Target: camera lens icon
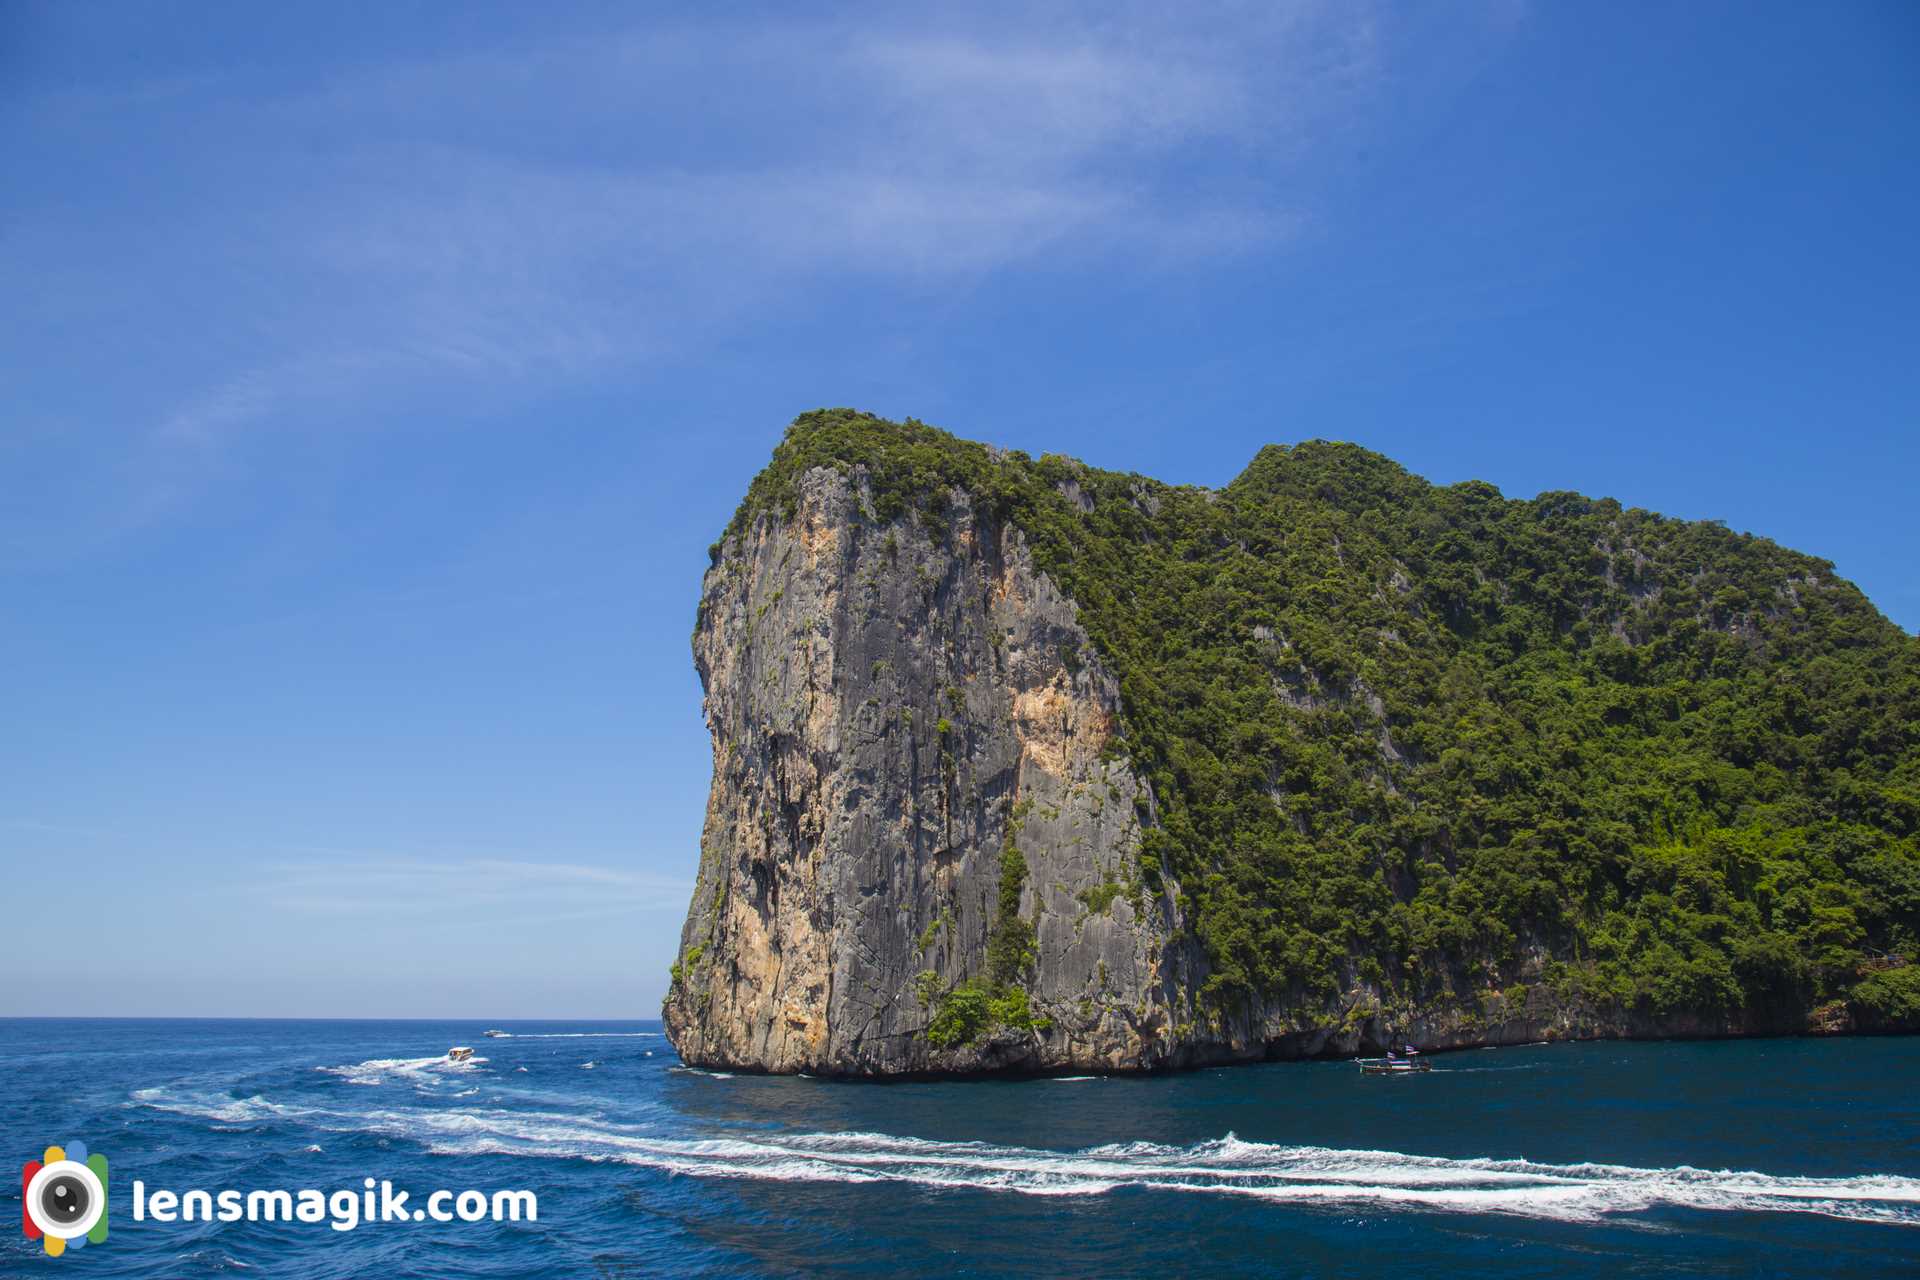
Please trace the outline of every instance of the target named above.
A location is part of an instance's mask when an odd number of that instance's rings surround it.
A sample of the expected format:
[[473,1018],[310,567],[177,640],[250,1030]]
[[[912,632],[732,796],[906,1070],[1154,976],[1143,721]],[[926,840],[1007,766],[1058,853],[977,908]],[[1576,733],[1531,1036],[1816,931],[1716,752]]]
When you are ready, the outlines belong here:
[[84,1167],[69,1161],[49,1171],[53,1176],[46,1178],[38,1194],[37,1211],[47,1225],[64,1234],[83,1234],[97,1217],[97,1211],[90,1212],[99,1200],[93,1189],[97,1182]]
[[28,1162],[22,1170],[23,1232],[30,1238],[41,1238],[46,1253],[57,1256],[72,1248],[103,1241],[107,1236],[108,1163],[104,1155],[90,1154],[82,1143],[47,1148],[42,1161]]

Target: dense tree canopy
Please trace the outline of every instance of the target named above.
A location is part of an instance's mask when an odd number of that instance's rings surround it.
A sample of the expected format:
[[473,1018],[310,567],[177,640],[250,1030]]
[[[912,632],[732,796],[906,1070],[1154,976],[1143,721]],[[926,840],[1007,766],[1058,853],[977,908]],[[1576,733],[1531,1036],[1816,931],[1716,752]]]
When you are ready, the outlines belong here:
[[1827,563],[1712,523],[1683,522],[1562,491],[1511,501],[1483,482],[1435,487],[1367,449],[1324,441],[1266,448],[1223,490],[1183,487],[960,440],[933,428],[834,409],[798,418],[729,527],[792,508],[797,477],[814,466],[865,470],[877,520],[911,516],[942,538],[956,487],[984,514],[1020,528],[1039,562],[1078,602],[1082,624],[1123,690],[1122,749],[1154,792],[1139,877],[1153,889],[1169,867],[1212,968],[1205,993],[1222,1006],[1247,993],[1321,999],[1356,976],[1409,1003],[1512,982],[1524,970],[1590,1000],[1651,1012],[1766,1017],[1848,999],[1864,1025],[1899,1023],[1920,1013],[1920,986],[1882,953],[1911,954],[1920,940],[1920,643],[1889,622]]

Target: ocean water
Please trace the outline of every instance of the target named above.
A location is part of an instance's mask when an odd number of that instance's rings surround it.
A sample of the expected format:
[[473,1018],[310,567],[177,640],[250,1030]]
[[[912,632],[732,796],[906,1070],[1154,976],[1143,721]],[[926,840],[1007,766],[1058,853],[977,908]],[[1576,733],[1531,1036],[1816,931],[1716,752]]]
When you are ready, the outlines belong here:
[[[10,1159],[36,1159],[45,1145],[77,1138],[111,1159],[109,1239],[57,1260],[14,1231],[0,1248],[4,1276],[588,1277],[863,1275],[1379,1276],[1401,1268],[1423,1275],[1920,1275],[1920,1042],[1900,1038],[1541,1046],[1441,1055],[1423,1077],[1366,1079],[1347,1063],[1271,1064],[1160,1077],[860,1085],[703,1072],[681,1066],[655,1023],[501,1023],[509,1037],[483,1038],[483,1024],[434,1022],[0,1020],[1,1135]],[[359,1190],[370,1175],[409,1191],[527,1189],[540,1198],[537,1223],[369,1223],[342,1233],[322,1224],[132,1222],[131,1180],[156,1188]],[[476,1047],[471,1064],[445,1062],[452,1043]]]

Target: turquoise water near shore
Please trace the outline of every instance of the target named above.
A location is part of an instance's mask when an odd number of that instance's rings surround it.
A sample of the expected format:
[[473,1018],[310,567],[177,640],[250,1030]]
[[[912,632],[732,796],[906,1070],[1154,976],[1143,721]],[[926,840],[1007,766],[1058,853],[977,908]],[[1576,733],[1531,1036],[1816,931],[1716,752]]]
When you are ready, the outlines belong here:
[[[1373,1276],[1392,1266],[1435,1275],[1914,1275],[1920,1268],[1920,1046],[1912,1038],[1548,1045],[1442,1055],[1424,1077],[1364,1079],[1347,1063],[1270,1064],[1170,1076],[862,1085],[705,1072],[681,1066],[655,1023],[495,1023],[511,1035],[484,1039],[485,1024],[453,1022],[0,1020],[4,1152],[24,1162],[48,1144],[77,1138],[112,1160],[111,1236],[80,1256],[49,1260],[16,1230],[0,1246],[0,1275],[509,1277],[955,1274]],[[368,1175],[412,1191],[530,1189],[540,1197],[537,1223],[368,1223],[346,1233],[308,1224],[132,1222],[129,1187],[357,1190]],[[444,1061],[452,1043],[476,1046],[473,1064]]]

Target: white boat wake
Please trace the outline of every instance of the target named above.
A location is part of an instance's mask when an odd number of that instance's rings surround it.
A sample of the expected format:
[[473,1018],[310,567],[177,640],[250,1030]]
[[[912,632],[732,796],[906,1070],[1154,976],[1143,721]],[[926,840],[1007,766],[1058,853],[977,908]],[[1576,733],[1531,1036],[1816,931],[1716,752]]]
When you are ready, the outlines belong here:
[[792,1183],[893,1184],[1042,1196],[1101,1196],[1130,1189],[1245,1198],[1279,1204],[1508,1215],[1586,1223],[1662,1209],[1812,1214],[1920,1228],[1920,1178],[1887,1174],[1807,1178],[1689,1167],[1647,1168],[1597,1163],[1551,1164],[1518,1159],[1454,1158],[1243,1141],[1233,1135],[1185,1146],[1133,1141],[1072,1151],[972,1142],[948,1142],[875,1133],[811,1133],[703,1137],[663,1136],[657,1124],[621,1124],[593,1114],[458,1107],[385,1108],[362,1111],[285,1106],[267,1100],[151,1089],[133,1094],[134,1104],[224,1122],[286,1121],[311,1129],[374,1133],[419,1143],[434,1154],[469,1156],[487,1154],[613,1162],[679,1176]]
[[1467,1159],[1245,1142],[1234,1136],[1184,1147],[1136,1141],[1068,1152],[970,1142],[954,1143],[870,1133],[793,1135],[756,1138],[666,1139],[581,1121],[526,1123],[503,1113],[462,1133],[417,1134],[435,1153],[552,1156],[614,1161],[688,1176],[794,1182],[903,1183],[934,1188],[967,1188],[1033,1195],[1104,1195],[1126,1187],[1263,1199],[1271,1202],[1393,1207],[1587,1221],[1667,1207],[1703,1210],[1812,1213],[1854,1220],[1920,1226],[1920,1178],[1886,1175],[1822,1178],[1678,1167],[1653,1169],[1601,1164],[1551,1165],[1522,1160]]
[[349,1084],[364,1085],[379,1085],[399,1078],[417,1083],[445,1073],[470,1071],[489,1061],[486,1057],[475,1056],[456,1061],[443,1055],[406,1059],[373,1059],[350,1065],[317,1067],[316,1071],[341,1077]]

